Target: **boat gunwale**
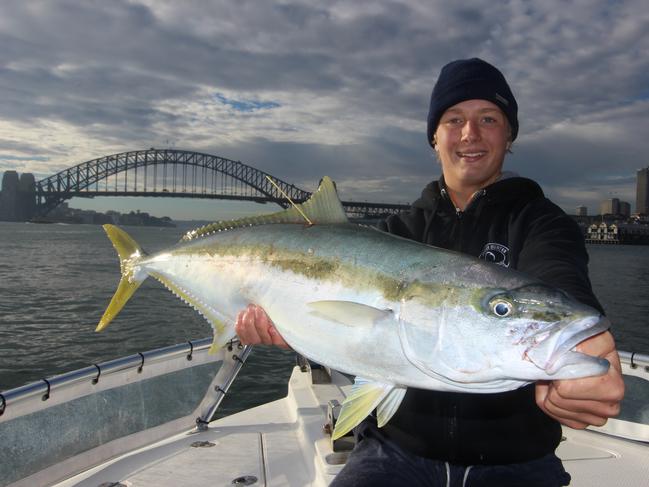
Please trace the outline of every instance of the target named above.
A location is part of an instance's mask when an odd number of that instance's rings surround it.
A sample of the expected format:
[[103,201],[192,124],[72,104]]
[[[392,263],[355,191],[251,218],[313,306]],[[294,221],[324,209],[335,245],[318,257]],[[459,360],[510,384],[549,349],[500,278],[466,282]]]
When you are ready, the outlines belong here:
[[[213,340],[209,337],[196,340],[191,340],[186,342],[128,355],[57,375],[44,378],[15,388],[0,392],[0,421],[10,404],[28,399],[39,394],[44,396],[42,401],[46,401],[54,390],[88,380],[95,384],[103,377],[133,369],[141,371],[144,366],[167,361],[186,354],[188,362],[196,355],[207,353]],[[222,353],[214,354],[214,362],[222,359]]]

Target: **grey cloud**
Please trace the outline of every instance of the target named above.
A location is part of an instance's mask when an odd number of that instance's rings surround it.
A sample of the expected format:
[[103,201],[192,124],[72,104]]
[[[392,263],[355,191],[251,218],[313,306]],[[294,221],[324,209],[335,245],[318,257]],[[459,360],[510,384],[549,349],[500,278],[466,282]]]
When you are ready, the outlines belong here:
[[311,187],[326,174],[342,185],[361,186],[364,180],[386,179],[386,183],[382,192],[373,194],[358,192],[354,195],[347,195],[348,198],[397,201],[411,201],[419,195],[421,187],[394,187],[394,182],[388,185],[387,180],[395,174],[410,178],[415,177],[420,182],[439,178],[439,170],[428,146],[421,142],[426,139],[423,134],[391,129],[378,138],[360,140],[352,145],[327,146],[314,144],[296,143],[279,143],[266,140],[261,138],[249,141],[245,146],[215,146],[208,148],[208,152],[227,158],[235,159],[265,171],[279,178],[306,188]]
[[[340,120],[374,120],[377,129],[351,144],[333,145],[276,141],[264,133],[235,144],[215,146],[203,130],[180,141],[185,148],[208,148],[216,154],[250,163],[290,181],[319,179],[325,169],[342,182],[361,181],[381,177],[387,179],[385,197],[398,198],[407,188],[395,183],[401,175],[429,179],[439,174],[423,136],[429,93],[441,66],[453,58],[480,56],[502,68],[520,104],[521,131],[515,154],[508,163],[549,186],[573,187],[604,184],[642,164],[647,125],[637,101],[647,98],[649,80],[649,13],[643,0],[559,2],[488,2],[472,7],[445,1],[369,1],[315,3],[297,0],[279,2],[235,1],[143,1],[81,2],[71,1],[4,1],[0,27],[0,121],[37,124],[45,120],[62,120],[107,147],[143,148],[174,137],[175,133],[192,134],[189,120],[159,107],[162,102],[194,103],[208,89],[214,92],[238,91],[274,93],[277,99],[335,97],[341,107]],[[24,149],[48,155],[63,165],[65,148],[54,144]],[[606,129],[618,135],[599,139],[589,132]],[[330,121],[314,117],[312,131]],[[280,120],[285,129],[299,131],[290,120]],[[551,129],[561,122],[567,125],[565,130]]]

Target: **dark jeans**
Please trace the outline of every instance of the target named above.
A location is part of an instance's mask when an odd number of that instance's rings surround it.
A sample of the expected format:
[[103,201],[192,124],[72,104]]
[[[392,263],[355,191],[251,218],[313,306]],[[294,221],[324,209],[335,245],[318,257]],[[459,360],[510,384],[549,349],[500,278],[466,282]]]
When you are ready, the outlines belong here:
[[503,465],[477,465],[471,466],[457,465],[413,455],[386,439],[377,427],[364,421],[355,431],[357,443],[345,466],[329,487],[356,487],[407,486],[436,487],[440,486],[459,487],[554,487],[570,485],[570,476],[564,469],[560,460],[553,454],[529,462]]

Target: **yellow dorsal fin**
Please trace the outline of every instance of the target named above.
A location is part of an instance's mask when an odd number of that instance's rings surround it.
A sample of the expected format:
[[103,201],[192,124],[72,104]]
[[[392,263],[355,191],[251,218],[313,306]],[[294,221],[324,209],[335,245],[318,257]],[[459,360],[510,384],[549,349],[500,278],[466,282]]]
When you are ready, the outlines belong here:
[[281,187],[276,184],[270,176],[266,175],[266,177],[268,180],[291,204],[304,218],[309,225],[313,225],[313,222],[308,218],[297,204],[292,200],[288,194],[281,189]]
[[191,231],[183,236],[182,241],[188,241],[220,231],[249,226],[278,223],[286,223],[305,224],[308,220],[312,224],[330,224],[347,223],[348,221],[342,205],[337,195],[334,183],[330,178],[325,176],[322,180],[319,187],[308,200],[300,204],[295,204],[287,209],[282,211],[265,215],[249,217],[228,221],[223,221],[210,224]]

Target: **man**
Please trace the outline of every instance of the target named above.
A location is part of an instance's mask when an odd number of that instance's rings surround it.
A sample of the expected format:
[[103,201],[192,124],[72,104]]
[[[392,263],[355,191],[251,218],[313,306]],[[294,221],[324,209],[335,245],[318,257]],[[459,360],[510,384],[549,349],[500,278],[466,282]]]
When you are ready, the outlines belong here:
[[[408,213],[392,216],[380,225],[385,231],[421,242],[470,254],[530,274],[570,293],[579,300],[601,310],[588,279],[586,250],[579,228],[562,210],[545,198],[537,183],[502,171],[504,159],[518,133],[517,103],[502,73],[491,64],[475,59],[453,61],[443,68],[432,93],[428,121],[428,141],[435,150],[442,169],[442,178],[428,185]],[[333,486],[393,485],[544,486],[568,485],[570,478],[554,453],[561,437],[560,423],[575,428],[604,424],[608,418],[617,415],[624,390],[617,353],[611,333],[607,331],[580,343],[579,351],[608,359],[611,365],[608,373],[602,377],[534,383],[514,391],[495,394],[453,393],[410,389],[395,416],[380,430],[371,417],[356,428],[357,445]],[[262,309],[250,306],[238,316],[236,329],[243,342],[287,346]]]

